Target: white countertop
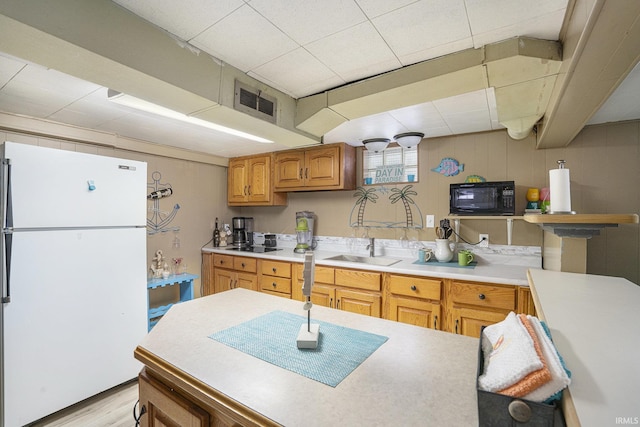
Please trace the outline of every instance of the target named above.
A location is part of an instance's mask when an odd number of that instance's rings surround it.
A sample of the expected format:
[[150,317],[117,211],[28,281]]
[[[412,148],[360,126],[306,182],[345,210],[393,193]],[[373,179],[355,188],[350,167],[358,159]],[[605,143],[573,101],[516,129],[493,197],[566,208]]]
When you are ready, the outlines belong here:
[[[395,258],[401,261],[390,266],[379,266],[361,263],[334,261],[325,259],[344,253],[326,250],[315,250],[315,256],[316,264],[337,267],[343,267],[402,274],[483,282],[524,286],[530,286],[527,277],[527,270],[530,266],[489,263],[482,259],[478,259],[478,264],[473,268],[424,264],[414,264],[415,258],[404,258],[384,255],[384,258]],[[228,255],[244,256],[292,262],[304,262],[304,254],[294,253],[292,248],[283,248],[277,251],[262,253],[243,252],[226,248],[214,248],[206,245],[202,250],[206,252],[220,253]]]
[[312,313],[313,318],[385,336],[390,338],[335,388],[323,384],[270,364],[208,338],[210,334],[276,310],[303,315],[302,303],[239,288],[173,306],[141,343],[140,347],[154,354],[175,367],[255,411],[283,425],[290,426],[365,425],[370,426],[453,425],[460,426],[477,425],[476,379],[478,340],[462,336],[322,307],[314,306]]
[[[583,426],[610,426],[622,424],[638,424],[640,420],[640,334],[638,330],[640,323],[640,286],[622,278],[531,269],[529,273],[531,280],[531,288],[539,317],[547,322],[555,344],[573,375],[569,391],[579,422]],[[570,426],[571,414],[564,414]]]

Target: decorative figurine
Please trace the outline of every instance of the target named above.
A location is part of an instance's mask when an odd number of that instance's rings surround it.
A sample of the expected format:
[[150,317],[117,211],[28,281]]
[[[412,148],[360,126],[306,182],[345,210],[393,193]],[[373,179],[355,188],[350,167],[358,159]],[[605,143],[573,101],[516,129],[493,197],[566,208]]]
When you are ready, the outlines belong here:
[[163,276],[164,267],[165,263],[162,251],[157,249],[155,256],[152,260],[150,270],[151,268],[153,278],[159,278]]

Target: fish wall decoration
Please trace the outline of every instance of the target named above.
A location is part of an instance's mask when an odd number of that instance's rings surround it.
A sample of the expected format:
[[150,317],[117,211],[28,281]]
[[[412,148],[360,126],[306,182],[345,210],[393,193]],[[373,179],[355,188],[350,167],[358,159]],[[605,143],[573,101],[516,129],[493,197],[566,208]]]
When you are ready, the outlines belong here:
[[439,165],[435,168],[431,169],[431,171],[436,172],[448,177],[457,175],[464,170],[464,164],[461,164],[455,159],[447,157],[442,159]]

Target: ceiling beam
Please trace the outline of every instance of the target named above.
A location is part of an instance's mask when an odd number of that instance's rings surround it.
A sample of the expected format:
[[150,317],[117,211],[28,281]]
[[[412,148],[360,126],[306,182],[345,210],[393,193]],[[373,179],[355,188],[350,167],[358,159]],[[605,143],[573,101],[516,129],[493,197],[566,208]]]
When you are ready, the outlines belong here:
[[537,148],[555,148],[568,146],[577,135],[640,60],[640,2],[636,0],[594,1],[576,0],[563,43],[563,62],[545,115],[538,127],[537,140]]

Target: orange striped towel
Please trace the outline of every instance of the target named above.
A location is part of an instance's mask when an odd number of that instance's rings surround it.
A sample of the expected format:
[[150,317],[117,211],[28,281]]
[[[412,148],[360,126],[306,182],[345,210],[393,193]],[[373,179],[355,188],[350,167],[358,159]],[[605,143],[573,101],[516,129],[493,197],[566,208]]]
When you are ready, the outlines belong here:
[[522,397],[537,389],[541,386],[551,381],[552,377],[551,373],[547,366],[547,363],[543,355],[538,337],[534,329],[526,315],[522,314],[518,315],[518,317],[529,334],[532,338],[535,350],[542,363],[542,368],[532,372],[516,383],[502,390],[498,391],[498,393],[514,397]]

